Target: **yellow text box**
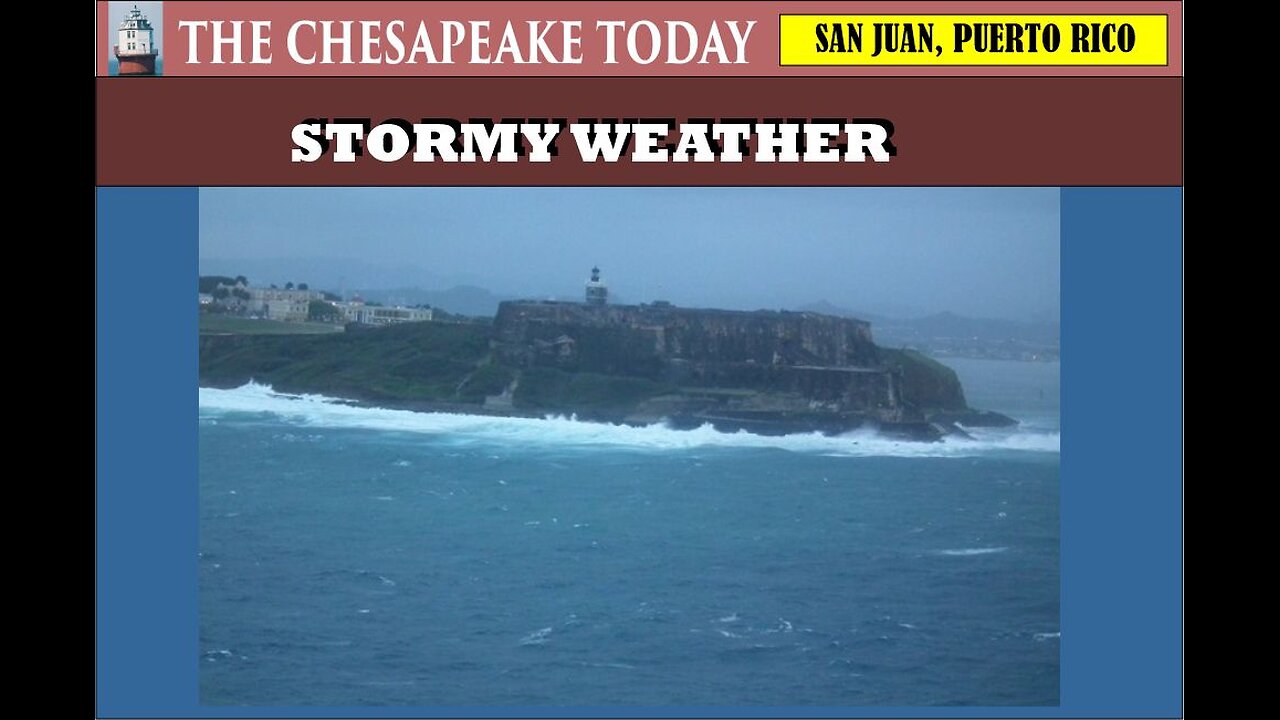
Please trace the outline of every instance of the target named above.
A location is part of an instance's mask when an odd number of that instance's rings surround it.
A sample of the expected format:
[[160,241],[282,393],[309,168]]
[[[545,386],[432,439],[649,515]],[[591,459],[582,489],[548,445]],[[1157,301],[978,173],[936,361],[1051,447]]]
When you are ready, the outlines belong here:
[[1163,15],[794,15],[780,15],[780,64],[784,66],[999,66],[1164,66],[1168,56],[1168,18]]

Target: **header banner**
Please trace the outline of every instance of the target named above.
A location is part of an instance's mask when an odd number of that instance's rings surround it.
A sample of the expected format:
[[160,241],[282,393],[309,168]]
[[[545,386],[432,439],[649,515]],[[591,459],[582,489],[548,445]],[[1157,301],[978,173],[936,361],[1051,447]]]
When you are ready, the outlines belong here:
[[152,57],[160,76],[595,76],[1012,75],[1112,75],[1181,76],[1181,4],[1173,2],[967,2],[964,15],[950,2],[633,2],[611,3],[549,2],[172,2],[146,4],[151,11],[133,20],[99,12],[98,75],[129,74],[138,55]]
[[[164,83],[103,78],[98,108],[98,181],[100,185],[786,185],[1176,185],[1181,183],[1180,78],[920,78],[905,82],[881,78],[764,78],[502,79],[420,78],[262,79],[246,84],[229,79],[181,78]],[[134,162],[138,147],[161,148],[144,163]],[[964,112],[939,112],[939,108],[964,108]]]

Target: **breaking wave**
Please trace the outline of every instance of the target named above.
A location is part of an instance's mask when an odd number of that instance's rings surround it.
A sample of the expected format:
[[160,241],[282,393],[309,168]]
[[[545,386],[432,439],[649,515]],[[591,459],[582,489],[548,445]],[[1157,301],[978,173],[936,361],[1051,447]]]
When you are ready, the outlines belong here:
[[947,549],[938,551],[938,554],[946,556],[975,556],[1002,553],[1007,551],[1008,547],[982,547],[980,548]]
[[252,382],[234,389],[199,388],[200,418],[210,422],[230,414],[264,414],[309,428],[363,429],[451,436],[462,442],[590,447],[617,447],[645,450],[671,450],[713,448],[773,448],[802,453],[858,457],[888,456],[907,457],[966,457],[1006,452],[1060,453],[1060,437],[1057,432],[1001,431],[975,432],[973,439],[950,437],[935,443],[904,441],[861,430],[837,436],[807,433],[778,436],[760,436],[743,431],[721,432],[708,425],[692,430],[676,430],[662,424],[637,427],[580,421],[573,417],[521,418],[410,411],[359,406],[348,401],[319,395],[278,393],[268,386]]

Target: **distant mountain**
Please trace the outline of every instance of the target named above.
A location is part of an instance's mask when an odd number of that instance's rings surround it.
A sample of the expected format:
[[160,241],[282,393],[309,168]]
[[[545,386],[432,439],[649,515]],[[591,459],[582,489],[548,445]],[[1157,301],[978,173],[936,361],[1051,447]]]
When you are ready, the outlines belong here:
[[915,319],[903,321],[883,321],[892,324],[898,329],[909,330],[911,334],[926,337],[941,337],[995,341],[1015,340],[1024,342],[1056,345],[1059,341],[1060,325],[1056,322],[1023,322],[999,319],[970,318],[947,312],[943,312]]
[[841,317],[848,317],[871,321],[874,317],[864,313],[857,313],[850,310],[833,304],[825,300],[817,301],[797,308],[798,311],[810,312]]
[[466,285],[458,285],[445,290],[427,290],[415,287],[384,290],[371,290],[363,293],[364,299],[388,304],[407,305],[425,304],[455,314],[491,317],[496,314],[499,302],[511,298],[497,295],[484,288]]
[[801,306],[799,310],[839,316],[860,318],[872,323],[872,332],[878,344],[889,347],[909,347],[937,356],[983,357],[1009,359],[1056,359],[1059,351],[1060,322],[1023,322],[1003,319],[971,318],[948,312],[943,312],[916,318],[891,318],[853,311],[822,301]]
[[321,288],[344,295],[358,293],[366,295],[374,291],[384,291],[390,288],[448,288],[478,284],[480,278],[465,274],[447,274],[437,273],[409,263],[394,266],[368,262],[354,258],[316,257],[279,257],[275,258],[201,258],[199,265],[201,275],[246,275],[252,285],[283,284],[287,282],[306,282],[312,287]]

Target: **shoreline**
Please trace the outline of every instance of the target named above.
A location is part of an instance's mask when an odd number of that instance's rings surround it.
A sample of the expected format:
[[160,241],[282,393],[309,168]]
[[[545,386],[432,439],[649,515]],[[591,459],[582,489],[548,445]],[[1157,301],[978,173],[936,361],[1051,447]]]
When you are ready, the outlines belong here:
[[[916,442],[939,442],[950,435],[973,439],[964,428],[1014,427],[1022,424],[1017,419],[993,411],[979,410],[939,412],[922,420],[891,423],[877,420],[860,413],[783,412],[729,413],[679,413],[671,415],[641,415],[634,412],[587,410],[567,408],[535,410],[438,401],[359,397],[359,393],[340,396],[300,389],[284,389],[262,383],[281,395],[320,395],[353,407],[427,413],[542,420],[552,416],[572,417],[581,422],[640,428],[661,422],[674,430],[694,430],[709,424],[715,431],[726,433],[745,432],[766,437],[819,433],[824,436],[833,437],[859,430],[870,429],[886,437]],[[230,390],[244,385],[200,382],[199,388]]]

